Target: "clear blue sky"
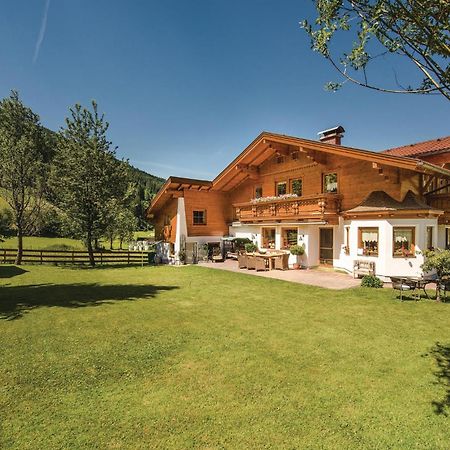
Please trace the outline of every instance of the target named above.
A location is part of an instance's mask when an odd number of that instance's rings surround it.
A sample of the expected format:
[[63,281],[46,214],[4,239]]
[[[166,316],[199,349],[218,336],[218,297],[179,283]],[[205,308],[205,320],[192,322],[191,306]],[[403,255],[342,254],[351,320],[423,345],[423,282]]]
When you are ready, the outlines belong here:
[[111,124],[110,137],[119,148],[119,155],[146,171],[165,177],[171,175],[205,178],[214,177],[238,153],[263,130],[316,139],[318,131],[341,123],[347,130],[344,140],[346,145],[376,150],[450,134],[450,102],[438,97],[400,96],[376,93],[349,85],[335,94],[324,91],[323,84],[337,77],[327,62],[310,50],[308,38],[298,25],[299,20],[313,15],[313,4],[308,0],[287,1],[259,0],[197,0],[193,1],[171,0],[3,0],[0,21],[0,97],[6,96],[11,89],[18,89],[25,103],[40,114],[43,125],[56,130],[62,125],[69,106],[77,102],[86,104],[95,99]]

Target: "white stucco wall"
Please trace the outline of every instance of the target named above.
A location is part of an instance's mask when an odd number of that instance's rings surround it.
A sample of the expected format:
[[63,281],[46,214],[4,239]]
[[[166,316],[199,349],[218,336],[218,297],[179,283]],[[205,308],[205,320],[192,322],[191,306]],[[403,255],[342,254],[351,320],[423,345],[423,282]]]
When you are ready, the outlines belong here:
[[[438,230],[437,219],[394,219],[362,220],[342,221],[339,226],[339,235],[343,237],[339,251],[339,259],[334,262],[335,267],[342,268],[350,272],[353,270],[353,260],[367,260],[375,262],[376,270],[376,275],[385,280],[390,276],[419,276],[423,273],[420,267],[424,260],[424,258],[421,252],[426,249],[426,229],[429,225],[433,227],[433,246],[438,246]],[[410,227],[415,227],[415,248],[416,252],[415,257],[393,257],[393,226]],[[379,231],[379,249],[378,256],[366,256],[358,255],[358,227],[378,227]],[[350,226],[349,237],[349,244],[350,254],[345,256],[344,247],[345,226]]]

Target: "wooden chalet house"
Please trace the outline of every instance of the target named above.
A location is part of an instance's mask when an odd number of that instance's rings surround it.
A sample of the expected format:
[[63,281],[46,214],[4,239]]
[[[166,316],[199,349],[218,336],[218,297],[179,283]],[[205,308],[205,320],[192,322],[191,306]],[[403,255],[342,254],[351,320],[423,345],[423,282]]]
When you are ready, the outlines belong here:
[[170,177],[155,197],[146,214],[155,226],[156,238],[170,243],[175,256],[181,251],[193,252],[198,245],[221,241],[225,236],[246,237],[254,241],[260,249],[288,249],[294,244],[305,245],[303,264],[308,267],[326,264],[352,272],[355,260],[375,261],[376,275],[383,277],[398,275],[420,275],[423,259],[422,250],[433,247],[444,248],[450,246],[450,137],[380,152],[376,152],[346,147],[340,144],[344,129],[338,127],[322,132],[319,142],[267,132],[263,132],[212,181]]

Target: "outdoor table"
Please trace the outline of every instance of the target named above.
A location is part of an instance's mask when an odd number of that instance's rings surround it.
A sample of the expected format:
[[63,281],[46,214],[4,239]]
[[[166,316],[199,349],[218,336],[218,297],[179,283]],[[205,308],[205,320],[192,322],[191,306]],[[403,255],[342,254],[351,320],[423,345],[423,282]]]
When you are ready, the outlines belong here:
[[276,257],[280,257],[284,254],[283,253],[275,252],[271,253],[254,253],[254,257],[264,258],[266,261],[269,270],[274,270],[275,263],[275,259]]
[[410,280],[416,283],[416,288],[423,291],[424,292],[427,299],[429,299],[428,293],[426,291],[426,286],[431,283],[436,283],[436,279],[435,279],[428,277],[401,277],[401,278],[406,280]]

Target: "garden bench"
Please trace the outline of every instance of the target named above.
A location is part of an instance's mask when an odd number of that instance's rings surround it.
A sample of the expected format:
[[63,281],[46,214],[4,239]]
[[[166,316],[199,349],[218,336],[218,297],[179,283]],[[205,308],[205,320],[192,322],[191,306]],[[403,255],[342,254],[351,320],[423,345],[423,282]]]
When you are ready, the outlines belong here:
[[354,278],[357,278],[361,276],[370,275],[375,275],[375,262],[371,261],[359,260],[355,260],[353,266],[353,274]]

